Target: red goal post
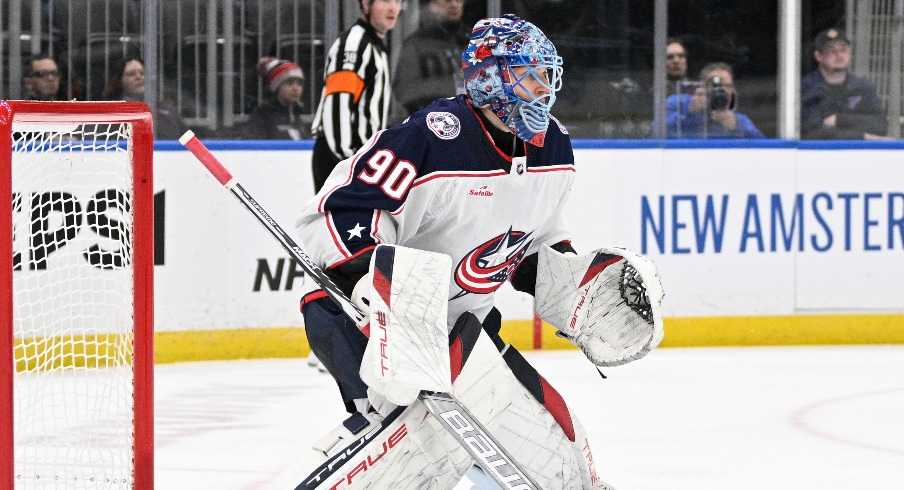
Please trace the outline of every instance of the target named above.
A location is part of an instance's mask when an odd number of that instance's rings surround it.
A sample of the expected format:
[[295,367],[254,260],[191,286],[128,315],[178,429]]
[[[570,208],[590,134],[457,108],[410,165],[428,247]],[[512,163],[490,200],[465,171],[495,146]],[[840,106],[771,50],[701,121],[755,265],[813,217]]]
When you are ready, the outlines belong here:
[[0,258],[0,490],[51,486],[71,488],[153,488],[153,139],[151,114],[146,104],[130,102],[54,102],[0,101]]

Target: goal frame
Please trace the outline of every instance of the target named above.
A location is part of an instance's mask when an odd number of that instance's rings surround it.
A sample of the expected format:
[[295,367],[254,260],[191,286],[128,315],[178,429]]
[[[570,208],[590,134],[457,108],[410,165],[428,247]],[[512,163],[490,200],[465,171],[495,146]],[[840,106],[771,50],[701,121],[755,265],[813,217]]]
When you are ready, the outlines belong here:
[[12,208],[12,124],[17,123],[128,123],[132,125],[131,155],[132,169],[133,256],[131,266],[133,270],[134,337],[133,352],[133,489],[153,489],[154,464],[153,341],[153,131],[151,112],[147,105],[137,102],[44,102],[2,100],[0,104],[0,137],[0,228],[4,235],[0,241],[0,490],[13,490],[15,481],[14,468],[14,420],[13,377],[15,373],[13,346],[13,259]]

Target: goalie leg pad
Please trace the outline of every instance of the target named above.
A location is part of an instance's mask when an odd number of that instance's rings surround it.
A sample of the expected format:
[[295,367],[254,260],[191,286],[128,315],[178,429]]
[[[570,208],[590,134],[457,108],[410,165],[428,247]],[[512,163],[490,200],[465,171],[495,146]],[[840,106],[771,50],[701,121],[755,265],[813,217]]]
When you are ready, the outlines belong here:
[[[588,489],[602,481],[597,476],[587,437],[581,424],[558,396],[562,415],[567,417],[568,423],[563,423],[520,382],[487,334],[482,330],[461,373],[453,384],[453,395],[484,424],[500,443],[543,489]],[[537,374],[537,386],[546,382]],[[562,426],[571,425],[568,434]]]
[[447,255],[390,245],[379,245],[373,254],[370,267],[372,286],[369,296],[370,310],[370,336],[360,370],[360,375],[369,388],[395,405],[410,405],[422,390],[449,392],[451,388],[447,316],[451,258]]
[[451,375],[452,383],[456,380],[470,357],[480,335],[483,330],[483,326],[476,316],[469,312],[466,312],[459,317],[453,327],[449,334],[449,344]]
[[539,250],[536,295],[536,313],[557,329],[559,334],[577,345],[594,364],[602,366],[616,366],[641,358],[660,343],[664,334],[662,323],[661,304],[663,297],[662,285],[656,268],[651,260],[622,248],[602,248],[584,256],[562,255],[545,246]]
[[[365,427],[352,419],[364,417],[358,413],[315,444],[319,466],[309,473],[304,472],[291,483],[297,490],[368,489],[445,489],[454,487],[471,465],[471,459],[467,453],[426,411],[422,405],[417,404],[407,407],[399,407],[384,419],[376,414],[368,414]],[[291,477],[282,476],[278,482],[289,482]],[[328,446],[326,452],[318,451],[318,446],[322,449]]]

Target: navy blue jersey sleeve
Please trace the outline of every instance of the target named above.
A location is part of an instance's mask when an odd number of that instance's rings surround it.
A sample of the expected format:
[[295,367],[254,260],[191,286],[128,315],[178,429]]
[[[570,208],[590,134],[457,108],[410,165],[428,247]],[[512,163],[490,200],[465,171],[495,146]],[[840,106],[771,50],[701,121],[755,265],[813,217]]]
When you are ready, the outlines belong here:
[[350,173],[346,182],[332,190],[324,201],[323,210],[333,212],[352,209],[381,210],[395,212],[401,208],[414,180],[418,177],[420,168],[428,151],[425,135],[415,123],[407,123],[379,133],[371,145],[365,147],[352,159]]
[[379,133],[352,158],[340,163],[340,169],[345,171],[345,180],[330,189],[322,200],[320,211],[325,214],[336,245],[350,254],[355,254],[384,242],[381,237],[394,236],[394,232],[386,228],[393,223],[389,216],[402,209],[412,185],[418,176],[425,157],[429,150],[422,130],[415,124],[404,124]]

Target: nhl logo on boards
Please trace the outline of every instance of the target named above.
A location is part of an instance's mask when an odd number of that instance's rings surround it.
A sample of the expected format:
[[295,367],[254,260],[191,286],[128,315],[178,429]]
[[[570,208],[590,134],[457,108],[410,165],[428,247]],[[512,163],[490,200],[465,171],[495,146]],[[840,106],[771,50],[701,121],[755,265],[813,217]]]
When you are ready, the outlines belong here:
[[431,131],[441,139],[450,140],[458,136],[460,132],[460,121],[455,115],[448,112],[430,112],[426,117],[426,122]]

